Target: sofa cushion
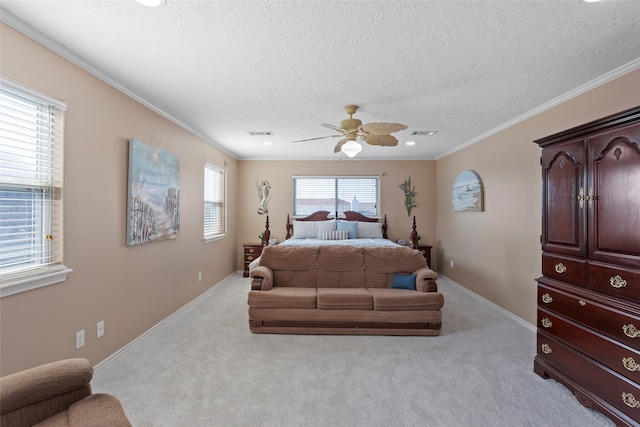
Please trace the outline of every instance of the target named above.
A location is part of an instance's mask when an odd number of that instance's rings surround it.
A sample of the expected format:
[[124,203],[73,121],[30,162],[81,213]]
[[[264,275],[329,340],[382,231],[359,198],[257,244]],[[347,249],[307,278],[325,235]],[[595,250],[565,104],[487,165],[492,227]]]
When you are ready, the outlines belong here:
[[407,274],[412,274],[421,268],[426,267],[426,260],[418,250],[414,250],[407,247],[373,247],[367,248],[364,252],[365,287],[370,288],[391,288],[394,273]]
[[399,289],[416,290],[416,280],[417,274],[407,275],[397,274],[393,274],[392,288]]
[[269,267],[273,270],[285,270],[296,271],[305,270],[307,271],[316,269],[317,257],[319,247],[315,246],[306,247],[296,246],[283,246],[278,245],[274,246],[267,246],[263,248],[260,259],[260,265]]
[[308,309],[316,309],[316,288],[290,287],[275,287],[268,291],[249,291],[248,302],[251,307],[260,308],[285,308]]
[[374,310],[383,311],[424,311],[437,310],[441,309],[444,304],[443,295],[437,292],[419,292],[410,290],[398,289],[370,289],[368,291],[372,294],[374,303]]
[[364,288],[317,288],[317,308],[324,310],[373,310],[373,298],[370,292]]

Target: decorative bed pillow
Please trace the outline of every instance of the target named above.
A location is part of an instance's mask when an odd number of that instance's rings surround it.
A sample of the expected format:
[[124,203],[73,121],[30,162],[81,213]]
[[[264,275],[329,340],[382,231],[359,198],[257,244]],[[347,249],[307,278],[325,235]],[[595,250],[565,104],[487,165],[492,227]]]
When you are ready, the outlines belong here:
[[383,238],[382,229],[382,224],[378,222],[357,222],[357,238]]
[[321,236],[320,238],[323,240],[344,240],[348,239],[348,231],[344,230],[339,231],[335,230],[331,231],[324,231]]
[[322,239],[323,239],[323,233],[326,231],[335,231],[336,229],[336,220],[329,220],[327,221],[316,221],[317,225],[317,238]]
[[318,221],[294,221],[293,226],[294,234],[292,238],[302,239],[309,238],[318,238],[318,227],[317,225]]
[[358,237],[357,230],[357,221],[350,221],[338,220],[336,229],[339,231],[345,230],[348,231],[348,238],[351,239],[355,239]]
[[393,275],[392,288],[401,289],[416,290],[416,280],[417,274],[407,275],[403,275],[395,273]]

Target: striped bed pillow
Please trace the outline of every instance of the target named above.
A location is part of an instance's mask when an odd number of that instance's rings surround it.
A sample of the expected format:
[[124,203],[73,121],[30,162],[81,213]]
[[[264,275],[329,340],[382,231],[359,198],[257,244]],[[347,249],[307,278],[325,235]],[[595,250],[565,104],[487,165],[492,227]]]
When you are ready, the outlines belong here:
[[346,230],[343,230],[339,231],[323,231],[321,238],[323,240],[344,240],[348,239],[348,231]]

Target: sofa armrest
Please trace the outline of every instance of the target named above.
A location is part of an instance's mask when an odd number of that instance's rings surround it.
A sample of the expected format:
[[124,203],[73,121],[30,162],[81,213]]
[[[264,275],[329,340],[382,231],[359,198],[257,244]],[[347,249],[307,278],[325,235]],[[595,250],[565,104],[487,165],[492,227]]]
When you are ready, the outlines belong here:
[[0,378],[0,410],[2,425],[32,425],[37,423],[67,409],[74,403],[92,394],[90,384],[93,374],[93,369],[87,359],[76,358],[54,362],[36,367]]
[[416,274],[416,290],[422,292],[437,292],[437,286],[436,281],[437,277],[437,273],[430,269],[425,267],[423,267],[415,271],[413,274]]
[[252,290],[261,290],[265,291],[269,290],[273,288],[273,271],[269,267],[263,266],[259,266],[250,271],[250,277],[253,277],[252,284]]

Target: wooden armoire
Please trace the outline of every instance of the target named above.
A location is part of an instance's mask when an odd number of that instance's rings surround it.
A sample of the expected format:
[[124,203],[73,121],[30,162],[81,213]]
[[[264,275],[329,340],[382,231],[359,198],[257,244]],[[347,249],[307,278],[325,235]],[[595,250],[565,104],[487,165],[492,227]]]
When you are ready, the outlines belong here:
[[534,363],[534,371],[543,378],[552,378],[568,387],[583,405],[603,412],[618,425],[640,425],[640,106],[535,141],[542,149],[542,276],[538,278],[537,353]]

